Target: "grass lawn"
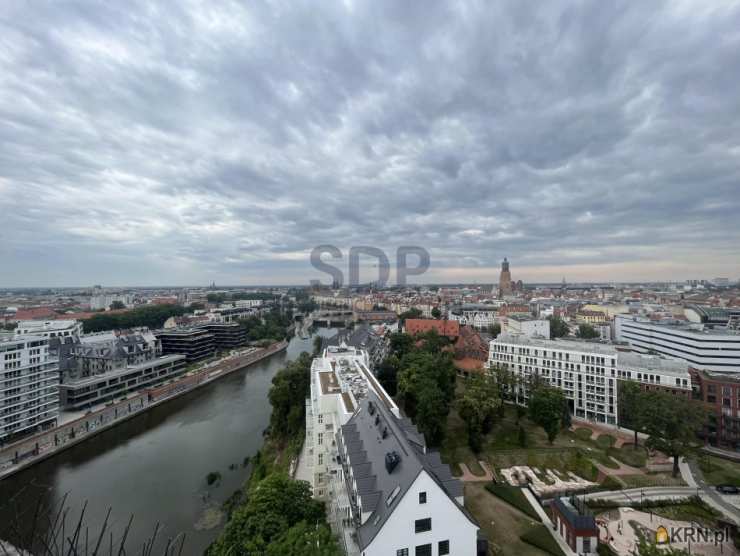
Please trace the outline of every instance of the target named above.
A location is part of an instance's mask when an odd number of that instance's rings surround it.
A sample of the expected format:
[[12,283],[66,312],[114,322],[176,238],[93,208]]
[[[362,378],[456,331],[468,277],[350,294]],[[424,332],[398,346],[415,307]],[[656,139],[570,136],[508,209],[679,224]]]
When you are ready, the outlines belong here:
[[489,540],[489,545],[492,554],[501,555],[534,556],[545,556],[546,552],[522,541],[520,537],[538,523],[507,503],[488,492],[482,483],[466,483],[465,488],[465,505],[478,522],[483,532]]
[[[562,430],[550,446],[544,430],[524,417],[517,423],[516,408],[506,403],[504,416],[496,421],[491,432],[485,436],[481,453],[476,455],[468,448],[465,424],[454,408],[449,413],[445,440],[440,449],[443,461],[453,465],[453,472],[460,473],[455,464],[461,462],[466,463],[473,473],[479,473],[478,460],[488,461],[494,469],[510,467],[514,465],[526,465],[533,467],[554,469],[564,473],[570,471],[588,480],[595,480],[599,473],[590,460],[594,460],[610,468],[617,468],[618,464],[608,456],[614,441],[612,435],[602,435],[596,442],[590,439],[590,429]],[[520,426],[525,430],[527,442],[526,447],[521,447],[519,431]]]
[[525,496],[520,488],[508,485],[498,484],[487,484],[486,488],[489,492],[518,509],[536,521],[541,521],[538,515]]
[[522,541],[541,549],[549,554],[556,556],[565,556],[562,550],[545,525],[540,524],[534,526],[521,537]]
[[644,446],[638,446],[636,450],[633,444],[624,445],[620,448],[611,448],[608,452],[612,457],[628,465],[639,468],[646,466],[647,456],[647,452]]
[[625,483],[625,488],[655,487],[664,486],[685,486],[686,484],[683,480],[680,475],[674,478],[670,473],[650,473],[642,475],[622,475],[618,478]]
[[690,502],[651,509],[652,513],[665,518],[681,521],[697,522],[706,527],[712,527],[716,525],[718,519],[722,514],[699,499],[697,500],[692,499]]
[[706,454],[699,454],[698,459],[699,467],[704,475],[706,482],[712,485],[727,484],[740,486],[740,463],[734,462]]

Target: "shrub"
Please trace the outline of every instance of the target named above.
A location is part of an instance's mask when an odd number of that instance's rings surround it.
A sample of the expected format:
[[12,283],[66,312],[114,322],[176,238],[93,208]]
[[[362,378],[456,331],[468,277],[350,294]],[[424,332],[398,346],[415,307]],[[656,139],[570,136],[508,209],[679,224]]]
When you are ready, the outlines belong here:
[[220,472],[216,471],[213,471],[208,473],[206,477],[206,481],[209,486],[213,485],[215,483],[220,481],[222,477]]

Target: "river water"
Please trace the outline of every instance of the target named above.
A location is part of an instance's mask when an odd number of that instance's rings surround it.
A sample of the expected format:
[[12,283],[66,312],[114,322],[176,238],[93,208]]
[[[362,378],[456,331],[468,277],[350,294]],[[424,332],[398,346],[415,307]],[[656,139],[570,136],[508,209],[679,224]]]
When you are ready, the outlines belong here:
[[[60,505],[66,493],[69,512],[67,531],[76,524],[85,501],[87,505],[85,522],[91,534],[99,529],[110,506],[114,538],[119,540],[132,514],[133,521],[128,538],[128,554],[140,553],[142,545],[152,534],[156,524],[160,524],[159,540],[185,533],[184,554],[201,554],[223,527],[219,506],[247,480],[249,468],[243,466],[244,458],[253,456],[263,443],[262,433],[269,423],[270,409],[268,394],[273,376],[287,361],[295,359],[302,351],[312,352],[313,336],[307,339],[293,337],[287,350],[138,416],[5,480],[0,481],[0,540],[13,536],[6,530],[14,522],[29,526],[40,498],[47,504]],[[209,487],[206,482],[207,473],[217,470],[223,476],[220,485]],[[330,336],[337,331],[332,329],[319,329],[319,335]]]

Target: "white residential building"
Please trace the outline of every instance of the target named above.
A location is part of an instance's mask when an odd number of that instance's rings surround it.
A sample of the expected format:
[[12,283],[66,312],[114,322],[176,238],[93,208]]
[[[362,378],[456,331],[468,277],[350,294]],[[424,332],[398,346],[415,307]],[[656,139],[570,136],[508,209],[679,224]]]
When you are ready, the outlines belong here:
[[114,302],[121,302],[126,308],[133,304],[133,296],[129,294],[117,294],[97,293],[90,297],[90,309],[94,311],[99,310],[108,310]]
[[740,331],[720,326],[694,323],[690,324],[660,321],[654,322],[642,317],[618,315],[615,319],[615,333],[617,341],[627,343],[635,350],[647,353],[652,352],[672,357],[678,357],[690,363],[692,367],[722,373],[740,374]]
[[28,321],[20,321],[15,330],[16,336],[28,335],[41,336],[47,338],[78,338],[82,333],[83,328],[81,322],[74,320],[54,320],[50,321],[34,320]]
[[59,376],[58,359],[49,351],[49,339],[39,336],[26,336],[4,337],[0,336],[0,441],[9,436],[53,425],[57,419],[59,408],[59,396],[58,392]]
[[423,437],[409,420],[403,417],[399,409],[369,370],[367,352],[343,345],[328,347],[321,357],[314,359],[311,371],[311,397],[307,400],[305,457],[308,461],[314,496],[327,502],[329,520],[348,556],[425,555],[442,556],[447,555],[476,556],[478,525],[464,509],[462,484],[452,477],[448,466],[442,463],[438,453],[428,451]]
[[649,386],[680,391],[686,393],[691,392],[691,379],[688,371],[689,365],[684,361],[616,350],[614,346],[579,341],[538,339],[504,333],[490,343],[489,367],[499,366],[511,371],[518,377],[524,380],[518,391],[518,399],[525,404],[529,395],[527,381],[538,377],[551,385],[562,389],[568,399],[570,411],[574,416],[596,422],[616,425],[618,421],[618,380],[633,380]]

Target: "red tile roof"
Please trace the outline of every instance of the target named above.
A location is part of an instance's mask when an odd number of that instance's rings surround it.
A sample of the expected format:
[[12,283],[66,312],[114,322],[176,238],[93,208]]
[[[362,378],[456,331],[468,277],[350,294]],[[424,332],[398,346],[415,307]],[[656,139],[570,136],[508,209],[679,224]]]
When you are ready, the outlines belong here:
[[429,332],[433,329],[440,335],[453,339],[460,335],[459,321],[427,319],[406,319],[405,324],[406,332],[411,335]]

